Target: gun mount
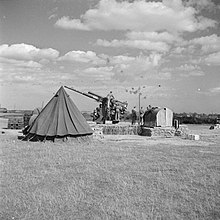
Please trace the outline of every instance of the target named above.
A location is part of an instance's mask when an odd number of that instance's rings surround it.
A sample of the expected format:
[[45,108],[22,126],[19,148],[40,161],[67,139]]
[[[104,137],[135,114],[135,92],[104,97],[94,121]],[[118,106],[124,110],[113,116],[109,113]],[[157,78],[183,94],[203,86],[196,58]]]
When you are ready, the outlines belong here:
[[117,100],[113,98],[104,97],[96,94],[92,92],[85,93],[77,90],[73,88],[66,86],[64,86],[64,87],[82,95],[83,95],[100,103],[99,107],[97,107],[94,111],[92,115],[93,116],[93,120],[97,122],[97,123],[101,123],[105,124],[106,119],[107,120],[111,120],[113,124],[114,123],[118,123],[120,120],[121,115],[122,115],[126,112],[128,104],[127,102],[124,102]]

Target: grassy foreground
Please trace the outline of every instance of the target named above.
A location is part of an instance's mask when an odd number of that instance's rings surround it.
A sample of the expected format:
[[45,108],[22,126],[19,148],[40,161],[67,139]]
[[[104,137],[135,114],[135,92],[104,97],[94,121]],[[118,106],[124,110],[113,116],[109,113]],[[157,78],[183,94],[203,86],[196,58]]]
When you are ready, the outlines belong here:
[[66,142],[68,143],[57,142],[35,143],[23,142],[10,138],[1,140],[1,206],[0,219],[23,219],[27,220],[60,219],[123,219],[127,220],[132,219],[220,219],[220,146],[216,144],[200,144],[192,141],[185,145],[183,140],[177,145],[176,140],[162,141],[153,140],[141,142],[117,141],[99,141],[85,144]]

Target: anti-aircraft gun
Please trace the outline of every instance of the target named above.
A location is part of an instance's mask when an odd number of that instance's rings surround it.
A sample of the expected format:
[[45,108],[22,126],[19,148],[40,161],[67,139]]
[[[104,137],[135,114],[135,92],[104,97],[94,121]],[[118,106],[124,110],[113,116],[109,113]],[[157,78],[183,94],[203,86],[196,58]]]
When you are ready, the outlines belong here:
[[120,121],[121,115],[122,115],[126,112],[128,104],[127,102],[123,102],[115,99],[113,98],[104,97],[96,94],[92,92],[88,92],[88,93],[81,92],[73,88],[66,86],[64,86],[64,87],[82,95],[83,95],[100,103],[99,107],[96,108],[93,113],[93,120],[97,122],[97,123],[101,123],[105,124],[106,119],[107,120],[111,120],[113,124],[117,123]]

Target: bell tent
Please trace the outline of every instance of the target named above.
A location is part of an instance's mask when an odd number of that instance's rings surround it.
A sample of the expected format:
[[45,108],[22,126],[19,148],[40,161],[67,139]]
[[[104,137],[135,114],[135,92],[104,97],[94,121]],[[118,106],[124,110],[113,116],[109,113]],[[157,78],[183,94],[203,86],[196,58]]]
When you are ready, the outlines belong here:
[[47,104],[36,118],[33,123],[30,127],[27,134],[23,140],[37,141],[50,140],[54,140],[55,138],[74,137],[78,137],[82,136],[91,135],[93,132],[86,120],[66,92],[62,86],[54,96]]

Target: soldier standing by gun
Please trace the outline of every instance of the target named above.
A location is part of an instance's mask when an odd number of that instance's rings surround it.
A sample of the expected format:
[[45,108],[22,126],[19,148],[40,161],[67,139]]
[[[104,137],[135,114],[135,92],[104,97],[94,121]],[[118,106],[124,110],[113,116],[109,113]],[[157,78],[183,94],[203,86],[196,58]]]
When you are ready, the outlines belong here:
[[115,121],[120,121],[120,113],[121,107],[119,106],[115,106]]
[[108,99],[108,104],[107,105],[109,109],[110,107],[111,102],[114,98],[112,91],[111,90],[107,96],[106,96]]
[[143,125],[143,120],[144,112],[143,107],[141,107],[140,112],[140,125]]
[[136,122],[137,117],[136,106],[134,106],[134,108],[132,110],[132,115],[131,113],[132,120],[132,124],[133,126]]
[[107,119],[111,118],[111,107],[114,107],[111,105],[113,105],[112,101],[114,98],[112,91],[110,91],[108,95],[107,93],[106,99],[107,97]]

